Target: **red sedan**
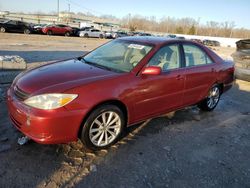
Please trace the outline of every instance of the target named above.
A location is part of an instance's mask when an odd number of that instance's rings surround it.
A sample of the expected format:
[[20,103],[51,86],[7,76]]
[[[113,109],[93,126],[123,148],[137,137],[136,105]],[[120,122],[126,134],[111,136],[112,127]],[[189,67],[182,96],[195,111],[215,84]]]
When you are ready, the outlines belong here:
[[45,144],[66,143],[80,138],[86,146],[92,149],[99,149],[106,148],[113,144],[119,139],[122,132],[126,127],[156,116],[188,106],[197,104],[201,110],[212,111],[218,104],[221,94],[231,88],[234,78],[234,67],[232,62],[226,62],[208,48],[200,44],[190,41],[169,39],[153,37],[126,37],[114,40],[79,58],[48,64],[23,73],[15,79],[7,94],[10,118],[17,129],[36,142]]
[[66,25],[60,24],[56,25],[48,25],[42,28],[42,32],[45,34],[50,35],[61,35],[70,36],[72,33],[73,28],[72,30],[72,28]]

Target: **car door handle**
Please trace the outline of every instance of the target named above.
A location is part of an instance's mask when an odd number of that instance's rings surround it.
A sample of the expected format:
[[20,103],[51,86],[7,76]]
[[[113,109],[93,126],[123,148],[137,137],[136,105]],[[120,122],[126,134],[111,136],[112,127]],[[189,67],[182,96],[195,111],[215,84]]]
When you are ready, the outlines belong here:
[[184,79],[184,76],[180,75],[177,75],[176,78],[177,80],[181,80]]

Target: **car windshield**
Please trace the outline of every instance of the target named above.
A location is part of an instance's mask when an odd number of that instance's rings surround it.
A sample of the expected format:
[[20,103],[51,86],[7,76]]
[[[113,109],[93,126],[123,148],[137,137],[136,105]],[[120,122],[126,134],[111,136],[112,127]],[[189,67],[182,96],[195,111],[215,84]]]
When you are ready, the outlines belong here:
[[129,72],[147,55],[152,48],[152,46],[141,44],[135,42],[131,42],[119,40],[115,40],[113,41],[108,43],[100,47],[86,55],[83,59],[86,63],[89,63],[97,66],[101,68],[107,69],[118,72]]

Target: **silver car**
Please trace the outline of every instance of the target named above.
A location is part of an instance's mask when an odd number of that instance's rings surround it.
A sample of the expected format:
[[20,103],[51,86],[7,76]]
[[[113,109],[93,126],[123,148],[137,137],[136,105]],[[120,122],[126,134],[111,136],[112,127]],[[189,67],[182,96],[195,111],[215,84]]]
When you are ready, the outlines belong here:
[[101,31],[97,29],[86,29],[88,30],[80,31],[79,33],[79,37],[87,37],[85,38],[91,37],[100,38],[104,38],[105,34]]

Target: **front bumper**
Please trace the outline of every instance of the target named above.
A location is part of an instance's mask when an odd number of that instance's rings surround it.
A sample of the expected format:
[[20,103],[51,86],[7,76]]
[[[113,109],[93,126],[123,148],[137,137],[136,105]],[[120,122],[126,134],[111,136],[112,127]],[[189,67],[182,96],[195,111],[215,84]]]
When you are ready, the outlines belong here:
[[84,110],[68,110],[64,107],[54,110],[41,110],[29,107],[15,97],[12,88],[10,88],[7,93],[7,102],[9,113],[10,118],[15,127],[25,135],[31,139],[39,143],[46,144],[54,144],[65,143],[77,140],[78,136],[78,132],[80,128],[85,112]]

